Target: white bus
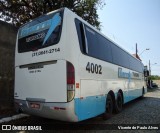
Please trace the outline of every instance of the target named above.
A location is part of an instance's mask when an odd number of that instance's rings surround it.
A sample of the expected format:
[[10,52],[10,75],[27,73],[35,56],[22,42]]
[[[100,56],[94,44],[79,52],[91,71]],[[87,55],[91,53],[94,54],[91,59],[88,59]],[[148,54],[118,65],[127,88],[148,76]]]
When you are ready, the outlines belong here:
[[21,27],[18,32],[15,53],[15,89],[14,96],[16,109],[26,113],[43,117],[48,118],[66,121],[77,122],[103,114],[110,114],[114,111],[118,113],[122,110],[122,105],[138,97],[143,96],[143,94],[147,92],[145,84],[143,71],[144,67],[142,63],[101,33],[96,29],[67,8],[63,8],[41,16],[27,23]]

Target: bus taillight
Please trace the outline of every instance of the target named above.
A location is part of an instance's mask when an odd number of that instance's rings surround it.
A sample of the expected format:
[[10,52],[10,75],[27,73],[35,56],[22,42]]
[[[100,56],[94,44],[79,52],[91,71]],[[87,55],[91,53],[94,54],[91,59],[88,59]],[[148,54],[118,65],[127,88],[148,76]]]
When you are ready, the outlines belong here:
[[67,62],[67,101],[71,101],[74,97],[75,91],[75,73],[74,66],[69,62]]

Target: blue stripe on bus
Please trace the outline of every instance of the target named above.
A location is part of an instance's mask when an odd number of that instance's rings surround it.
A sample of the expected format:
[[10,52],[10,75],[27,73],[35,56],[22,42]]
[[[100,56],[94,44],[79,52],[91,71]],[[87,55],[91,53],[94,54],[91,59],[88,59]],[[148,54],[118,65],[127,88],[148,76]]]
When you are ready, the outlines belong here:
[[[83,98],[85,99],[75,98],[75,112],[77,116],[79,121],[94,117],[99,115],[105,112],[106,100],[106,96],[91,96],[87,97]],[[124,99],[124,103],[126,103],[137,98],[142,95],[142,89],[137,89],[135,90],[130,90],[127,92],[128,91],[123,92]],[[117,92],[115,95],[116,96]]]
[[100,114],[104,113],[105,111],[106,100],[106,96],[91,96],[87,97],[83,98],[85,99],[76,98],[75,101],[75,112],[78,117],[78,119],[79,121],[94,117],[99,115]]
[[45,43],[48,39],[57,26],[59,25],[61,21],[61,16],[60,18],[59,13],[56,13],[53,17],[51,21],[51,25],[45,37],[42,45],[46,44]]
[[124,94],[123,93],[124,97],[124,103],[126,103],[139,97],[142,95],[142,89],[133,89],[135,90],[130,90],[127,92],[123,92]]

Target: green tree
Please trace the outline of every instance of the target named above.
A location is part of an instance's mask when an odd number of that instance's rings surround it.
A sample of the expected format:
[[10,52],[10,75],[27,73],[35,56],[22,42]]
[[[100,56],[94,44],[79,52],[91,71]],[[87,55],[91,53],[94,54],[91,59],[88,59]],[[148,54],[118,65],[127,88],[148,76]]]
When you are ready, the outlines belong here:
[[63,7],[67,7],[87,21],[92,25],[100,29],[100,23],[98,20],[97,7],[102,8],[105,4],[104,0],[0,0],[0,18],[7,22],[11,22],[14,25],[18,27],[23,24],[43,14],[47,14],[46,13]]
[[160,80],[160,76],[156,75],[151,75],[150,78],[152,80]]

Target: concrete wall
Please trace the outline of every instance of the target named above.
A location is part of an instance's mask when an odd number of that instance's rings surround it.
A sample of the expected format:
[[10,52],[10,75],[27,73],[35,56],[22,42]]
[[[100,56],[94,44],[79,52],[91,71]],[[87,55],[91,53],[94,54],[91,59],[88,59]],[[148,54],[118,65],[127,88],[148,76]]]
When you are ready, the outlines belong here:
[[13,107],[13,101],[14,83],[14,56],[15,46],[16,40],[17,28],[16,28],[10,24],[6,23],[7,22],[0,21],[0,108],[1,110],[4,109]]

